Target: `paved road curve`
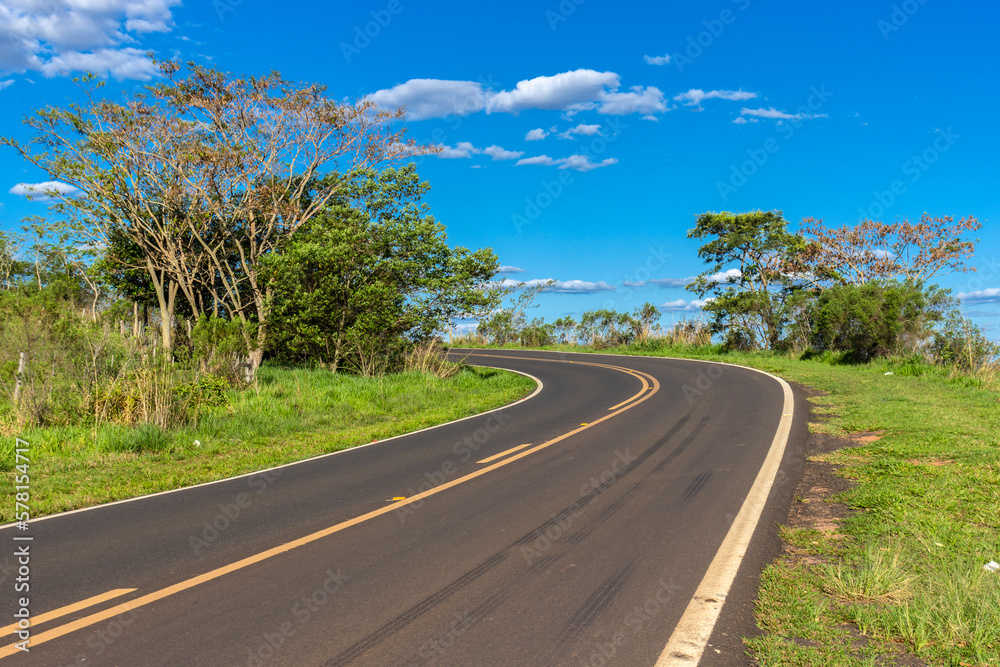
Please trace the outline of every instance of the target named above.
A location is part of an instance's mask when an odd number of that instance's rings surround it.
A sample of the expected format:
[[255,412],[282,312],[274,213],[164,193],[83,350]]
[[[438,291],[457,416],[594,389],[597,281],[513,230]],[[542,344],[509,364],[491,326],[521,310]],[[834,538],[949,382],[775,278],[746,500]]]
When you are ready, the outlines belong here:
[[[31,652],[11,654],[0,662],[15,665],[655,665],[740,512],[783,420],[783,389],[775,379],[747,369],[688,361],[487,350],[470,354],[470,363],[520,370],[542,381],[543,389],[527,401],[443,427],[250,476],[36,521],[31,525]],[[757,536],[701,664],[744,664],[737,635],[751,628],[747,607],[766,536]],[[3,618],[13,622],[17,608],[11,574],[4,568]],[[779,497],[791,494],[781,472],[762,525],[775,519]],[[0,529],[5,552],[13,553],[15,530]],[[16,640],[7,627],[4,645]]]

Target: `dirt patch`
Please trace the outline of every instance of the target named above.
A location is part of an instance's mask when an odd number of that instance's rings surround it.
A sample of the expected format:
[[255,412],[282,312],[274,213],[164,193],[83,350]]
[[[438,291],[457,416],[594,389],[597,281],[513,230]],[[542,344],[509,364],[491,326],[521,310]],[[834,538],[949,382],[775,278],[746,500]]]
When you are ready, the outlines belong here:
[[[851,511],[845,504],[832,502],[832,498],[850,489],[855,483],[851,480],[840,476],[835,473],[845,465],[825,462],[826,455],[840,450],[858,448],[881,439],[885,435],[885,431],[868,431],[842,436],[819,432],[810,432],[804,450],[805,462],[803,473],[795,492],[795,500],[792,504],[785,525],[794,529],[808,529],[821,531],[834,538],[843,538],[838,529],[843,519],[850,515]],[[817,406],[810,405],[809,423],[826,422],[837,415],[827,412],[817,412]],[[829,393],[799,385],[800,390],[806,397],[825,396]],[[799,551],[786,544],[786,552],[795,553]]]
[[[823,455],[846,448],[857,447],[861,444],[852,439],[820,433],[811,433],[806,446],[806,459],[801,479],[795,491],[795,500],[790,508],[786,524],[789,528],[818,530],[836,538],[844,537],[837,532],[842,520],[850,515],[850,509],[844,504],[831,501],[832,498],[850,489],[854,485],[853,481],[835,474],[843,465],[830,463],[815,459]],[[786,545],[787,550],[792,551],[790,545]]]

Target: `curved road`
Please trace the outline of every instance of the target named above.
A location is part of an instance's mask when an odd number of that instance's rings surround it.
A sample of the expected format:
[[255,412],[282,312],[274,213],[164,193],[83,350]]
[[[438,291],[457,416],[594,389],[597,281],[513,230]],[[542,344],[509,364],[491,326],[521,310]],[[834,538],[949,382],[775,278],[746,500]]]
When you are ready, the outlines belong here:
[[[12,651],[13,627],[2,628],[3,665],[619,665],[694,664],[678,658],[722,607],[700,664],[746,665],[739,636],[753,631],[752,606],[755,576],[777,547],[773,527],[789,500],[805,421],[799,414],[775,486],[757,489],[763,516],[724,606],[709,591],[751,503],[747,500],[780,430],[793,422],[781,383],[752,370],[694,361],[513,351],[468,352],[469,363],[523,371],[544,383],[538,394],[505,408],[433,429],[244,477],[33,521],[27,543],[13,527],[0,528],[4,622],[12,622],[18,607],[10,555],[30,543],[31,653]],[[683,651],[663,651],[669,639]]]

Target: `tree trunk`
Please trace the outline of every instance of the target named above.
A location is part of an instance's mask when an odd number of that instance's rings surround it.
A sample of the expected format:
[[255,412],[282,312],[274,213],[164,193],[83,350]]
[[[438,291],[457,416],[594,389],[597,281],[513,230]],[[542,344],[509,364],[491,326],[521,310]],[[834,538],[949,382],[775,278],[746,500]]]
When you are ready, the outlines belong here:
[[161,313],[161,339],[165,350],[171,351],[173,346],[172,331],[172,323],[175,298],[178,287],[177,283],[170,281],[165,272],[161,274],[153,265],[151,259],[147,258],[147,270],[153,283]]

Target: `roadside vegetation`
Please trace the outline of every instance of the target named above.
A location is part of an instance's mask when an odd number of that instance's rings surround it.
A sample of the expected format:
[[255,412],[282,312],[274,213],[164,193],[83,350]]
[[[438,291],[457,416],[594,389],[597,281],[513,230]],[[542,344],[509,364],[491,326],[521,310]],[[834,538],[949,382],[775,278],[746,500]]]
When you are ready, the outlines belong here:
[[[804,487],[796,503],[846,511],[798,511],[783,531],[787,550],[763,575],[757,609],[762,636],[748,639],[748,648],[762,665],[1000,664],[1000,574],[983,567],[1000,559],[1000,347],[964,316],[956,298],[933,282],[940,274],[968,271],[979,221],[944,217],[829,228],[810,218],[794,232],[778,211],[702,213],[688,236],[699,239],[706,271],[687,282],[703,315],[663,328],[660,308],[648,303],[628,313],[604,308],[548,322],[528,315],[545,284],[530,288],[495,279],[500,263],[491,249],[454,248],[421,199],[428,188],[406,159],[438,150],[412,143],[394,128],[404,111],[327,98],[322,87],[287,82],[278,75],[250,78],[162,62],[160,82],[123,100],[105,96],[94,76],[81,79],[82,100],[63,108],[49,107],[25,120],[33,134],[28,141],[0,140],[51,179],[37,196],[50,204],[49,216],[23,219],[20,233],[0,232],[0,467],[5,491],[14,487],[15,437],[29,442],[33,517],[222,478],[370,442],[503,405],[528,393],[535,383],[524,377],[443,361],[439,336],[462,317],[479,322],[476,331],[448,338],[451,346],[501,346],[716,359],[761,368],[811,388],[816,450],[808,463],[853,483],[837,494]],[[11,521],[13,507],[1,507],[0,521]]]
[[[503,405],[528,393],[535,383],[523,377],[443,361],[433,334],[457,315],[483,313],[498,305],[505,290],[491,281],[499,265],[493,250],[455,247],[421,200],[429,187],[403,159],[437,150],[408,141],[394,127],[403,110],[327,98],[322,87],[285,81],[278,75],[245,79],[193,65],[162,62],[159,82],[125,99],[105,95],[96,77],[82,77],[80,103],[44,109],[24,120],[32,133],[27,141],[0,140],[50,177],[35,197],[49,204],[49,215],[23,219],[20,232],[0,231],[0,460],[4,489],[14,490],[16,438],[30,443],[31,517],[203,482],[371,442]],[[0,521],[12,520],[14,507],[3,506]]]
[[963,269],[974,245],[962,235],[979,227],[975,220],[931,219],[887,225],[869,221],[832,231],[810,220],[794,235],[778,213],[704,214],[690,235],[707,240],[700,253],[710,266],[688,287],[704,298],[703,315],[663,329],[651,303],[628,313],[604,309],[550,323],[526,317],[533,296],[527,290],[471,333],[450,339],[454,347],[496,346],[707,359],[760,368],[807,387],[813,415],[807,469],[783,532],[784,552],[762,575],[756,608],[760,636],[746,639],[748,651],[760,665],[924,665],[987,666],[1000,664],[1000,573],[989,564],[1000,560],[1000,347],[964,316],[956,299],[930,282],[937,273]]

